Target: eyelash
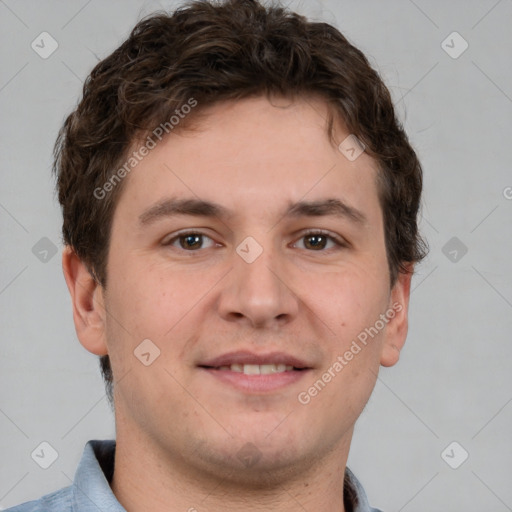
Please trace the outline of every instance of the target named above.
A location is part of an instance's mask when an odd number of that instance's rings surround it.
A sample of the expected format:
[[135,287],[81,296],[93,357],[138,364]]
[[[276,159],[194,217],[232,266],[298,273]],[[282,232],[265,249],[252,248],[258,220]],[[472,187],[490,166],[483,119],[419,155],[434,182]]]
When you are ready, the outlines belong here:
[[[349,246],[343,239],[324,230],[320,230],[310,230],[302,233],[298,240],[300,240],[309,236],[324,236],[334,243],[337,246],[326,249],[314,250],[303,249],[309,252],[329,252],[334,249],[338,250]],[[191,230],[178,233],[170,239],[162,244],[164,246],[172,246],[174,242],[179,241],[180,238],[192,235],[196,235],[208,238],[216,243],[211,237],[200,231]],[[188,250],[178,247],[177,247],[180,251],[194,253],[204,248]]]

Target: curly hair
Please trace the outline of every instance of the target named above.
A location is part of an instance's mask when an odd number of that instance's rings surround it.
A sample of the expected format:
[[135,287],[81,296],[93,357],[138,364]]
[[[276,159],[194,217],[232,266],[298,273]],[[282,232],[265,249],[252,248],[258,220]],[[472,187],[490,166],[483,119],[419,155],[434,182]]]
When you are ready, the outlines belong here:
[[[54,172],[57,177],[58,196],[63,212],[63,239],[84,263],[100,285],[107,287],[106,264],[113,213],[123,188],[123,180],[100,197],[95,191],[113,178],[116,169],[127,159],[134,144],[166,122],[193,97],[198,106],[178,126],[182,131],[200,110],[217,102],[261,95],[279,95],[291,98],[313,94],[320,96],[329,106],[328,135],[333,142],[333,118],[342,119],[349,132],[363,142],[366,152],[378,163],[377,183],[380,203],[383,213],[386,248],[391,284],[395,283],[399,272],[410,272],[410,265],[420,261],[427,254],[427,246],[419,233],[417,223],[422,187],[422,168],[402,126],[396,117],[390,93],[363,53],[349,42],[337,29],[326,23],[309,21],[304,17],[278,5],[264,6],[256,0],[196,1],[189,2],[171,13],[156,13],[140,21],[123,44],[93,68],[83,87],[83,96],[76,109],[66,119],[58,135],[54,151]],[[112,373],[108,356],[99,358],[108,394],[112,399]]]

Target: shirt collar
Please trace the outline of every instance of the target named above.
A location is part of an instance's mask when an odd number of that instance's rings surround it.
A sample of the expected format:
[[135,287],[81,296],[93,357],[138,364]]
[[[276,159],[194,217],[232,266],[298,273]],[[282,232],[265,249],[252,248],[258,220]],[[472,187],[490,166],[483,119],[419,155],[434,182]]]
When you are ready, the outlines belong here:
[[348,467],[346,467],[345,472],[343,497],[346,512],[381,512],[378,510],[370,507],[366,494],[360,482],[359,481]]
[[[72,488],[73,512],[126,512],[118,501],[110,488],[110,484],[113,474],[116,442],[113,440],[103,441],[91,440],[86,445],[82,457],[76,472]],[[363,487],[348,467],[345,472],[343,497],[346,512],[380,512],[370,507]]]
[[121,512],[125,510],[117,500],[110,487],[110,481],[113,476],[115,448],[115,441],[111,440],[107,441],[98,441],[94,440],[88,442],[85,447],[82,457],[76,472],[72,488],[73,512]]

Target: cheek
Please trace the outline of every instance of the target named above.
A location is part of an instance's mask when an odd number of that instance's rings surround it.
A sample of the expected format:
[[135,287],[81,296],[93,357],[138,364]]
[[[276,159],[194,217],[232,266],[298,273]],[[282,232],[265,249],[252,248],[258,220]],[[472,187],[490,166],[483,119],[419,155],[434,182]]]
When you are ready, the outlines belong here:
[[332,326],[332,330],[341,335],[345,338],[347,334],[355,334],[376,321],[387,306],[389,291],[389,284],[387,280],[387,274],[368,271],[369,266],[345,268],[337,272],[330,272],[316,278],[316,286],[311,282],[308,288],[313,291],[306,295],[313,304],[317,313],[327,325]]
[[154,265],[143,263],[143,257],[136,261],[125,261],[124,266],[118,271],[114,270],[111,275],[109,295],[112,312],[128,331],[144,337],[160,337],[174,325],[193,301],[198,292],[193,283],[184,282],[179,272],[166,272]]

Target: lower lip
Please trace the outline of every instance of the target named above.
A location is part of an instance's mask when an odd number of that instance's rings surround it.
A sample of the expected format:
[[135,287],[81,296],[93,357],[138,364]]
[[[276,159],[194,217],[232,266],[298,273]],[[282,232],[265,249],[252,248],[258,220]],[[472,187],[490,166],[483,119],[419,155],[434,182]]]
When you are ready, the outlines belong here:
[[200,368],[215,378],[223,382],[231,385],[240,390],[247,392],[268,392],[278,390],[297,382],[310,372],[310,370],[298,370],[281,372],[279,373],[259,375],[247,375],[241,372],[236,372],[229,370],[219,370],[207,368]]

